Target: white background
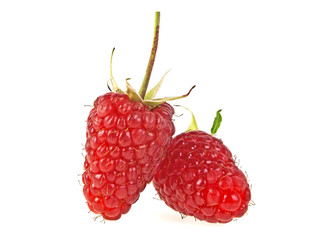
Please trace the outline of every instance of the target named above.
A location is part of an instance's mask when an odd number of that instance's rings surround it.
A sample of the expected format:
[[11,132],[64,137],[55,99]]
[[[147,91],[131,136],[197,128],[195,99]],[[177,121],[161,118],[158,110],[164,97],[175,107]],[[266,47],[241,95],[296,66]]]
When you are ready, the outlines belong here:
[[[29,1],[0,1],[0,29],[1,171],[0,175],[1,193],[1,239],[226,239],[294,239],[300,237],[327,239],[327,141],[328,19],[328,1],[277,0],[273,1],[163,1],[159,3],[155,1]],[[159,46],[150,85],[154,85],[167,70],[171,69],[158,96],[184,95],[193,84],[197,85],[189,98],[171,103],[187,106],[195,113],[199,128],[209,132],[216,110],[222,109],[223,121],[218,135],[239,159],[242,170],[247,171],[255,204],[243,218],[225,225],[196,221],[191,217],[181,220],[180,215],[167,207],[163,202],[153,199],[155,191],[150,184],[127,215],[115,222],[100,223],[100,218],[94,221],[94,214],[88,212],[79,182],[83,168],[82,145],[85,140],[85,121],[91,108],[83,106],[92,104],[97,96],[107,92],[106,83],[109,77],[109,61],[112,48],[116,47],[113,66],[115,79],[124,87],[124,79],[130,76],[132,86],[139,87],[145,71],[152,43],[154,15],[155,10],[161,10],[161,22]],[[175,117],[177,133],[185,131],[191,117],[184,109],[176,108],[177,114],[185,113],[182,117]]]

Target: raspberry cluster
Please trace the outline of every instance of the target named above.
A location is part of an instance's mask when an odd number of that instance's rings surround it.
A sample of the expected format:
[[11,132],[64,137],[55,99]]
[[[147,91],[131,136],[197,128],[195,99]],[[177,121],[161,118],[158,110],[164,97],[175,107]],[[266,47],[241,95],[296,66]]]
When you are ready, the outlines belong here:
[[[187,94],[173,97],[155,98],[166,73],[162,78],[153,88],[147,91],[158,45],[160,12],[156,12],[153,42],[151,53],[145,75],[139,91],[135,90],[126,78],[126,92],[122,91],[114,79],[112,69],[113,49],[110,61],[110,81],[113,91],[105,94],[97,98],[87,120],[84,169],[82,180],[84,184],[83,192],[90,210],[108,220],[116,220],[129,211],[147,185],[153,180],[153,184],[161,199],[171,208],[185,215],[191,215],[198,219],[214,223],[226,223],[245,214],[248,208],[251,196],[249,185],[245,176],[235,164],[231,153],[222,141],[209,134],[198,130],[195,118],[192,113],[192,120],[187,132],[181,134],[172,139],[175,129],[172,119],[175,110],[166,102],[187,97],[195,86],[191,88]],[[211,131],[213,135],[217,132],[222,120],[220,109],[216,115]]]

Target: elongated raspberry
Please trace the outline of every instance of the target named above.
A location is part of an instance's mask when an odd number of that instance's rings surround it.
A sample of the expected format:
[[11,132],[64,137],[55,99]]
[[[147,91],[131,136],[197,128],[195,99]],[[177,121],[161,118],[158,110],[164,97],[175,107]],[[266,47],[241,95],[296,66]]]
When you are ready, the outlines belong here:
[[139,93],[130,85],[128,77],[126,81],[126,92],[122,90],[115,81],[112,70],[112,63],[115,47],[112,52],[110,62],[110,82],[113,92],[107,93],[97,98],[87,120],[87,128],[85,149],[86,153],[82,178],[84,185],[83,192],[91,211],[102,215],[105,220],[116,220],[129,211],[132,204],[138,200],[140,194],[153,178],[155,169],[171,142],[175,129],[172,120],[174,109],[166,102],[187,97],[195,86],[191,88],[187,94],[173,97],[155,98],[166,74],[160,80],[151,90],[147,91],[148,86],[157,50],[159,33],[160,12],[155,12],[155,22],[153,44],[145,75]]
[[94,107],[90,112],[87,122],[87,128],[85,148],[86,154],[84,167],[85,171],[82,178],[84,185],[83,191],[89,207],[92,212],[103,215],[104,219],[113,220],[119,219],[121,215],[127,213],[133,204],[138,200],[140,193],[153,178],[155,166],[159,163],[163,153],[167,148],[171,142],[175,129],[171,120],[174,110],[169,104],[165,103],[152,110],[142,103],[130,101],[128,95],[121,93],[112,93],[110,92],[98,97],[94,103]]
[[242,216],[246,213],[251,196],[249,185],[245,176],[234,163],[231,153],[221,140],[216,138],[209,134],[198,130],[183,133],[175,137],[166,153],[163,161],[157,166],[155,175],[153,180],[153,184],[161,199],[171,208],[185,215],[189,215],[208,222],[214,222],[227,223],[234,218],[238,218]]

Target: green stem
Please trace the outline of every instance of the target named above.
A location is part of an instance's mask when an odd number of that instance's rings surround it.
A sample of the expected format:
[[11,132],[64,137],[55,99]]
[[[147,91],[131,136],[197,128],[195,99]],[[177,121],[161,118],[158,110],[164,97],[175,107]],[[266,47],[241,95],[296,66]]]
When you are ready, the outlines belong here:
[[152,70],[154,63],[158,45],[159,33],[160,13],[161,12],[156,12],[155,15],[155,24],[154,31],[153,44],[152,48],[151,53],[146,71],[142,84],[139,91],[139,94],[143,100],[145,97],[149,82]]

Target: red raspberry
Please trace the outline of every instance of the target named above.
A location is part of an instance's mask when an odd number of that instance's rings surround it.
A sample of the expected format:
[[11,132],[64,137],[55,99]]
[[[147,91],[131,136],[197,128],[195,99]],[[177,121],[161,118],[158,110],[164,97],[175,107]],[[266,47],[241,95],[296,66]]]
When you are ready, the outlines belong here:
[[94,107],[90,112],[87,122],[86,144],[85,145],[86,154],[84,167],[85,171],[82,178],[84,185],[83,191],[89,207],[92,212],[102,215],[104,219],[111,220],[119,219],[121,215],[127,213],[133,204],[138,200],[140,192],[142,192],[147,184],[152,180],[155,167],[161,159],[163,153],[168,147],[171,142],[175,129],[171,119],[174,110],[169,104],[165,103],[152,110],[142,103],[130,101],[128,95],[121,93],[112,93],[110,92],[98,97],[94,103]]
[[246,213],[251,196],[249,185],[245,176],[237,167],[234,163],[231,153],[222,141],[202,131],[192,131],[183,133],[174,138],[163,160],[157,167],[155,175],[153,180],[153,184],[160,197],[168,206],[185,215],[193,216],[200,220],[216,223],[216,222],[225,223],[242,216]]

